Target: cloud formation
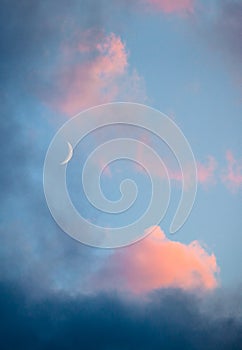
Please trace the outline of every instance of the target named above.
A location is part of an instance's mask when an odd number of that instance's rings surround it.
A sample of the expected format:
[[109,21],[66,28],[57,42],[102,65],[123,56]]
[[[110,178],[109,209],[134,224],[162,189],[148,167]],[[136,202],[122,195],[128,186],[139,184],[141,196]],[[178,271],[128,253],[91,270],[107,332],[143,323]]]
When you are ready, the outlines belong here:
[[[198,161],[196,162],[197,170],[197,180],[198,184],[200,184],[204,186],[207,185],[215,184],[216,182],[215,175],[215,171],[217,167],[217,162],[213,156],[207,156],[206,158],[206,162],[202,162]],[[169,170],[170,175],[172,180],[182,183],[183,177],[188,179],[190,175],[189,166],[187,166],[187,171],[183,174],[179,171]]]
[[[206,162],[196,161],[197,171],[197,178],[198,184],[205,185],[215,184],[216,182],[215,170],[217,169],[217,160],[212,156],[210,155],[206,157]],[[149,159],[145,155],[145,147],[138,145],[136,154],[137,160],[140,164],[148,164],[148,170],[152,176],[156,176],[162,179],[164,179],[166,175],[165,173],[160,171],[160,167],[155,166],[151,161],[149,165]],[[177,166],[175,167],[170,165],[170,159],[164,159],[164,163],[167,168],[167,171],[169,175],[169,179],[177,183],[182,184],[183,178],[188,178],[189,180],[190,174],[189,164],[186,165],[186,171],[182,174],[181,170]],[[146,173],[143,167],[137,164],[133,165],[137,171],[141,173]],[[141,141],[151,146],[152,148],[152,140],[147,138],[146,140],[141,137]],[[146,159],[146,162],[143,160]]]
[[226,185],[228,188],[234,192],[236,191],[242,187],[242,159],[238,160],[236,159],[231,151],[227,151],[226,156],[227,164],[227,168],[222,176],[222,180]]
[[70,44],[63,44],[62,48],[63,56],[63,60],[52,70],[47,78],[48,81],[52,81],[52,85],[45,92],[41,91],[43,100],[65,114],[72,116],[84,109],[100,104],[114,101],[118,99],[122,99],[134,101],[145,101],[145,94],[143,81],[136,71],[129,69],[128,60],[128,53],[124,43],[121,38],[113,33],[106,35],[100,31],[90,29],[81,33],[74,43]]
[[214,157],[212,156],[208,156],[207,158],[207,162],[205,163],[197,162],[197,170],[198,182],[202,184],[213,183],[215,182],[215,174],[214,174],[217,167],[217,163]]
[[[241,314],[238,309],[232,313],[231,299],[222,298],[215,303],[212,297],[202,300],[194,295],[172,290],[160,291],[154,294],[151,300],[146,302],[135,300],[130,301],[121,299],[114,295],[101,294],[90,297],[71,297],[61,294],[53,294],[36,301],[29,299],[27,295],[15,285],[9,285],[0,283],[0,308],[1,312],[0,329],[0,344],[2,349],[9,350],[15,349],[24,350],[34,349],[41,350],[57,349],[61,350],[74,349],[110,349],[117,350],[122,349],[131,350],[135,349],[146,350],[151,349],[155,350],[166,349],[192,349],[196,350],[211,349],[238,350],[242,348],[241,319]],[[230,312],[225,314],[221,312],[226,302]],[[241,297],[236,297],[237,306],[241,306]]]
[[109,258],[93,280],[94,285],[99,289],[109,290],[115,289],[127,291],[137,294],[147,293],[153,290],[161,288],[179,288],[185,290],[192,290],[196,289],[209,290],[214,289],[217,285],[216,275],[219,270],[214,253],[209,255],[197,240],[187,245],[169,240],[164,233],[159,227],[153,227],[149,230],[152,230],[151,234],[141,241],[124,249],[116,250]]
[[[203,14],[201,11],[200,13],[202,20],[201,22],[204,27],[199,27],[199,32],[203,31],[205,39],[212,51],[216,51],[222,54],[221,58],[224,64],[224,68],[229,71],[236,87],[241,95],[242,91],[241,87],[242,77],[241,63],[242,59],[242,42],[241,38],[242,26],[242,2],[239,0],[221,0],[209,5],[211,6],[209,12],[206,4],[203,8]],[[204,19],[206,22],[206,26],[204,26]]]
[[224,48],[228,50],[229,54],[236,58],[241,65],[242,53],[242,43],[241,39],[242,25],[241,16],[242,18],[242,5],[241,1],[235,0],[230,1],[226,0],[225,1],[221,1],[221,5],[216,25],[217,30],[217,34],[221,42],[226,47]]

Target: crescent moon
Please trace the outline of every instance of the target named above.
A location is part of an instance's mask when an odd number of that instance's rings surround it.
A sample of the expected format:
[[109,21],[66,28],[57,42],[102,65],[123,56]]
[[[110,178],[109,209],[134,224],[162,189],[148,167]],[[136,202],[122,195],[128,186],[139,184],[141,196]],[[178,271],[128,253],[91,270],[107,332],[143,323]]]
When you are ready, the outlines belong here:
[[67,141],[68,147],[68,154],[66,158],[67,159],[65,159],[59,164],[63,165],[67,164],[71,159],[73,155],[73,149],[72,145],[68,142]]

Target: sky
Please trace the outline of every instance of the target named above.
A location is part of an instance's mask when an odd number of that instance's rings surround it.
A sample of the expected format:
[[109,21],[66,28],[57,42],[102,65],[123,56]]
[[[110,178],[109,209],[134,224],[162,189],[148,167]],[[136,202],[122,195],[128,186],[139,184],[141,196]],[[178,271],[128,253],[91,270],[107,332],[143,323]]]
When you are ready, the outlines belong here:
[[[242,157],[241,119],[242,111],[242,2],[238,0],[118,0],[24,1],[18,2],[1,0],[0,5],[0,99],[2,164],[0,174],[1,201],[0,288],[1,332],[0,345],[2,349],[33,349],[67,348],[110,349],[184,349],[242,349],[242,257],[241,253]],[[89,135],[75,148],[73,157],[67,166],[67,184],[71,199],[83,217],[93,223],[108,229],[126,225],[138,219],[145,210],[151,196],[150,180],[143,167],[122,158],[108,165],[105,157],[99,157],[92,165],[87,185],[92,191],[96,173],[104,167],[100,182],[104,195],[112,202],[120,199],[120,182],[129,177],[136,183],[138,194],[134,205],[126,212],[116,215],[97,210],[88,202],[82,187],[81,176],[85,159],[100,145],[115,138],[128,137],[138,142],[134,152],[137,162],[144,165],[145,151],[144,144],[154,149],[166,164],[171,184],[171,198],[166,214],[159,224],[155,222],[141,232],[129,233],[146,237],[136,243],[122,248],[104,249],[90,247],[70,238],[55,222],[46,203],[43,186],[43,167],[48,147],[59,127],[83,111],[83,128],[90,124],[84,113],[88,108],[114,102],[129,102],[149,106],[165,114],[178,125],[189,142],[196,161],[198,186],[193,208],[185,224],[173,235],[168,231],[182,192],[182,175],[177,162],[168,146],[152,133],[129,126],[109,126]],[[153,180],[162,186],[165,177],[156,163],[148,162],[147,167]],[[158,212],[163,206],[162,199],[154,204]],[[112,152],[121,151],[118,147],[112,147]],[[184,176],[189,178],[189,166]]]

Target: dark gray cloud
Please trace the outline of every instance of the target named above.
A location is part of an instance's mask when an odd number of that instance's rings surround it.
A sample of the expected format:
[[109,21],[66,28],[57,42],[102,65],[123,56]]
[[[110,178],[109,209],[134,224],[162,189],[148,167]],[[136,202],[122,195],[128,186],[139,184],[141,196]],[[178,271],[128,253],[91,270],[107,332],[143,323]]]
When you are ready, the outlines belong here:
[[1,313],[0,336],[0,345],[2,349],[92,349],[133,349],[219,349],[237,350],[242,349],[242,319],[235,316],[222,316],[218,317],[210,311],[201,311],[201,301],[193,295],[184,294],[174,290],[159,291],[153,295],[152,301],[140,302],[121,299],[114,295],[101,294],[94,297],[76,298],[68,298],[64,295],[51,295],[40,302],[28,299],[28,295],[24,294],[14,286],[0,285],[0,309]]
[[215,25],[217,37],[218,37],[219,41],[224,48],[228,50],[229,54],[235,58],[241,66],[242,58],[242,39],[241,41],[242,33],[242,2],[235,0],[230,1],[226,0],[227,1],[221,1],[221,6],[219,9],[219,14]]
[[198,37],[200,43],[206,42],[206,44],[209,48],[212,54],[218,54],[217,59],[221,58],[225,69],[231,74],[236,86],[241,89],[242,85],[242,42],[241,38],[242,34],[242,2],[239,0],[218,0],[220,1],[204,4],[203,10],[198,13],[196,22],[198,25],[194,31]]

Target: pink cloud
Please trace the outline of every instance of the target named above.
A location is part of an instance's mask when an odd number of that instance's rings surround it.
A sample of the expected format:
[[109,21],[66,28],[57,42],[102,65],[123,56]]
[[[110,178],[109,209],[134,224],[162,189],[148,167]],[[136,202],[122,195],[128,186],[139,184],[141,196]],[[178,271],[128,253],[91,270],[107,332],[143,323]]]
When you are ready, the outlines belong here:
[[[207,156],[207,159],[205,163],[197,162],[197,179],[198,183],[203,185],[208,184],[215,184],[215,171],[217,167],[217,162],[213,156]],[[160,168],[151,162],[150,163],[148,157],[145,157],[145,149],[142,145],[137,145],[137,161],[142,164],[148,164],[148,169],[151,175],[152,176],[156,176],[162,179],[166,178],[165,177],[165,173],[160,171]],[[175,168],[169,165],[169,160],[163,159],[164,163],[167,168],[170,180],[182,185],[183,178],[189,182],[190,173],[190,167],[188,163],[185,169],[184,173],[182,174],[180,168]],[[144,168],[136,164],[135,163],[135,168],[138,172],[145,173]],[[151,140],[141,140],[141,141],[152,146],[151,144]],[[144,157],[146,160],[144,162]]]
[[57,65],[48,78],[52,83],[51,87],[41,93],[45,102],[64,113],[71,116],[79,112],[84,109],[100,104],[111,102],[117,99],[122,99],[144,101],[145,95],[142,79],[135,70],[130,71],[128,63],[128,53],[124,43],[119,36],[112,33],[108,35],[92,30],[87,30],[81,34],[74,44],[70,45],[63,45],[62,49],[63,59]]
[[139,242],[128,247],[117,250],[110,256],[103,267],[94,278],[93,282],[96,287],[100,289],[115,289],[131,292],[135,294],[145,294],[153,290],[161,288],[179,288],[185,290],[191,290],[200,289],[205,291],[214,289],[217,285],[216,273],[220,272],[214,254],[209,255],[197,240],[187,245],[182,243],[172,241],[167,238],[164,233],[159,227],[151,227],[151,234]]
[[222,176],[222,180],[226,185],[227,187],[233,191],[235,191],[242,187],[242,159],[238,160],[236,159],[231,151],[226,151],[227,168]]
[[159,10],[165,13],[182,12],[192,12],[194,8],[194,0],[145,0],[145,2],[156,10]]
[[205,164],[200,162],[197,162],[197,172],[198,182],[202,184],[206,184],[208,183],[212,184],[215,183],[215,174],[214,174],[217,167],[217,163],[214,157],[210,156],[207,157],[207,161]]
[[[205,185],[209,184],[213,184],[216,182],[215,177],[215,171],[217,167],[217,163],[214,157],[210,156],[208,156],[206,162],[204,163],[198,161],[196,162],[197,170],[197,178],[198,184]],[[183,175],[183,177],[180,171],[169,170],[170,176],[171,179],[176,181],[178,182],[182,182],[182,177],[189,179],[190,170],[189,172],[189,167],[188,165]]]

